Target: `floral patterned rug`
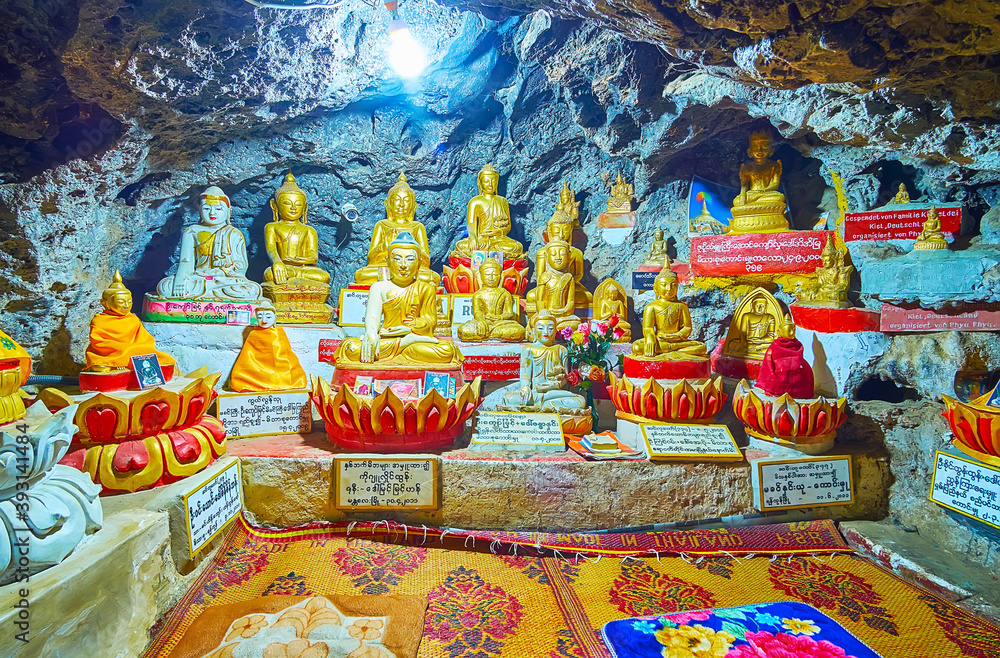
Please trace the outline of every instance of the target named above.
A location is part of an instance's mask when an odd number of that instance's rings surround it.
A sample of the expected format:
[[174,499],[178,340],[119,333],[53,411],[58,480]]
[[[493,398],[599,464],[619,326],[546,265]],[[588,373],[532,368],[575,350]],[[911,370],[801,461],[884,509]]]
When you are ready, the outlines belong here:
[[[146,656],[167,656],[199,615],[212,606],[243,602],[260,597],[404,594],[424,597],[428,602],[418,656],[457,658],[574,658],[611,656],[600,633],[606,623],[623,619],[793,600],[812,606],[885,658],[963,657],[986,658],[1000,656],[1000,630],[843,548],[824,534],[833,524],[758,526],[751,537],[769,550],[754,553],[739,533],[730,531],[725,547],[709,551],[701,533],[684,540],[681,532],[636,539],[625,536],[615,540],[625,545],[647,541],[660,548],[658,554],[647,557],[615,551],[593,553],[593,544],[583,537],[579,553],[571,553],[570,535],[562,536],[560,553],[542,549],[540,557],[524,544],[480,541],[475,549],[421,528],[377,533],[331,525],[291,531],[271,531],[250,527],[243,521],[235,523],[209,565],[171,613],[155,628]],[[817,656],[823,658],[863,655],[856,653],[790,651],[760,637],[757,653],[738,653],[746,648],[698,643],[661,652],[666,658]],[[780,633],[779,627],[745,627],[749,633]],[[819,623],[816,617],[801,616],[788,618]],[[533,543],[544,546],[550,537],[541,536]]]

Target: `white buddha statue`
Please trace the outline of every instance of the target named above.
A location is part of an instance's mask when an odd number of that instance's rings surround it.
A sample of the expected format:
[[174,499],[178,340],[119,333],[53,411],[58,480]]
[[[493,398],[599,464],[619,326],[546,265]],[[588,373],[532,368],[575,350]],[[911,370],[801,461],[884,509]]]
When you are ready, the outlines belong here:
[[248,262],[245,242],[242,232],[230,224],[231,206],[229,198],[219,187],[211,186],[201,194],[200,223],[182,229],[181,254],[176,273],[161,280],[156,289],[157,294],[160,298],[205,301],[258,302],[261,298],[262,290],[260,285],[245,278]]

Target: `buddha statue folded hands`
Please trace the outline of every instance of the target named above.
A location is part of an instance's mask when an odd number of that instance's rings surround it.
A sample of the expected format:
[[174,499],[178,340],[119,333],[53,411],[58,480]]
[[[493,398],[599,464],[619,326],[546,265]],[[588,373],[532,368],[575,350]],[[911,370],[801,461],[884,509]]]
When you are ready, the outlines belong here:
[[349,337],[340,343],[335,354],[335,362],[338,369],[395,369],[460,368],[463,357],[453,342],[436,338],[432,334],[437,321],[437,292],[434,286],[418,279],[418,270],[426,255],[410,232],[401,232],[388,246],[387,261],[389,280],[373,282],[369,292],[363,337]]
[[751,135],[748,153],[754,160],[741,165],[739,174],[741,187],[740,193],[734,199],[731,211],[733,217],[727,233],[733,234],[786,231],[790,228],[785,214],[787,205],[784,195],[778,191],[782,170],[781,160],[774,161],[769,158],[773,153],[773,144],[770,134],[764,131],[758,131]]
[[405,173],[401,172],[396,183],[390,189],[384,203],[386,210],[386,218],[378,221],[373,229],[368,251],[367,264],[355,272],[355,283],[366,285],[370,285],[379,280],[379,270],[385,266],[389,245],[400,233],[408,232],[421,249],[421,259],[418,272],[418,279],[435,286],[440,282],[440,276],[431,270],[429,256],[430,251],[426,227],[415,219],[417,205],[414,191],[408,184]]
[[493,339],[515,342],[524,340],[525,330],[517,321],[518,315],[517,302],[511,293],[500,286],[501,266],[495,259],[486,259],[480,266],[481,287],[473,294],[472,302],[474,318],[459,327],[458,336],[463,341],[481,341]]
[[491,164],[487,164],[480,171],[477,178],[479,194],[469,201],[466,220],[468,237],[458,241],[452,253],[456,257],[471,258],[474,251],[494,251],[503,253],[505,259],[516,260],[523,258],[523,247],[519,242],[507,236],[512,226],[509,206],[506,198],[498,194],[499,174]]
[[658,228],[654,230],[654,239],[650,246],[649,254],[643,263],[644,266],[655,267],[661,267],[664,261],[668,256],[668,243],[664,238],[664,234],[663,230]]
[[568,326],[575,328],[581,320],[574,314],[576,282],[572,273],[568,271],[570,248],[569,244],[557,238],[553,238],[546,247],[546,266],[539,276],[537,285],[530,296],[533,310],[532,315],[546,310],[554,316],[559,332]]
[[923,224],[922,229],[914,244],[914,249],[919,251],[926,250],[932,251],[948,249],[948,243],[941,229],[941,224],[936,206],[928,209],[927,218]]
[[632,344],[632,356],[665,361],[706,361],[708,357],[706,344],[688,338],[692,331],[690,312],[686,304],[677,300],[678,281],[677,276],[670,268],[670,261],[666,259],[663,268],[654,280],[654,291],[656,299],[647,304],[644,310],[642,323],[643,337]]

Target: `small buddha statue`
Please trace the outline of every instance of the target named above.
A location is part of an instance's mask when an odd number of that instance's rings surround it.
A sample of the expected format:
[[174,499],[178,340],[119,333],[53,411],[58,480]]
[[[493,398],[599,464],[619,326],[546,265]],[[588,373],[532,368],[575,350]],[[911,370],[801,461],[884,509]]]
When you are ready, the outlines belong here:
[[893,204],[906,204],[910,202],[910,196],[906,187],[905,183],[900,183],[897,194],[895,195],[893,200]]
[[453,342],[436,339],[433,334],[437,319],[438,297],[435,286],[418,278],[419,270],[427,255],[412,234],[404,231],[388,244],[386,263],[389,279],[373,283],[369,291],[364,331],[362,338],[350,337],[342,340],[335,353],[336,367],[346,369],[453,369],[461,367],[463,357]]
[[778,191],[782,170],[781,160],[770,160],[774,148],[770,134],[765,131],[758,131],[751,134],[748,154],[754,160],[741,165],[739,174],[741,187],[740,192],[733,201],[732,211],[733,219],[729,226],[729,234],[788,231],[789,225],[785,215],[786,203],[784,196]]
[[[579,219],[579,210],[580,202],[575,200],[575,193],[564,180],[563,186],[560,192],[560,198],[556,209],[565,213],[571,220],[572,229],[581,229]],[[571,238],[566,241],[572,242]],[[572,230],[569,235],[572,236]]]
[[667,361],[704,361],[708,359],[706,344],[689,339],[692,329],[690,312],[686,304],[677,300],[678,281],[677,276],[670,268],[670,261],[666,259],[660,272],[654,280],[654,291],[656,299],[648,303],[644,309],[642,325],[643,337],[632,344],[632,356]]
[[257,322],[256,326],[250,329],[230,375],[229,388],[236,392],[270,391],[306,388],[307,377],[291,347],[284,329],[277,325],[277,315],[273,306],[266,299],[255,311]]
[[642,265],[658,267],[662,266],[664,262],[668,257],[667,249],[668,247],[667,242],[664,238],[664,234],[663,230],[658,228],[654,230],[654,239],[650,247],[649,253]]
[[834,308],[849,308],[850,304],[847,299],[847,290],[854,267],[845,265],[845,252],[840,251],[835,247],[832,234],[828,239],[821,256],[823,265],[815,270],[817,280],[815,285],[802,291],[797,297],[796,303],[802,306],[812,306]]
[[610,186],[610,197],[607,202],[607,213],[614,214],[630,213],[634,190],[633,186],[625,181],[620,172],[618,172],[615,183]]
[[[568,262],[567,269],[573,276],[575,282],[574,303],[576,309],[586,309],[592,306],[592,294],[582,285],[582,279],[584,272],[584,261],[582,252],[571,244],[574,229],[571,217],[563,210],[557,209],[548,222],[546,227],[549,238],[549,242],[538,250],[536,257],[536,277],[540,280],[548,265],[548,251],[553,240],[559,240],[568,244]],[[536,291],[529,291],[526,300],[529,311],[534,312]]]
[[502,266],[497,260],[488,258],[479,266],[480,288],[472,295],[473,319],[460,326],[457,334],[462,341],[504,340],[502,341],[518,342],[524,340],[525,330],[518,321],[518,312],[516,301],[511,293],[500,285]]
[[123,285],[120,273],[116,271],[111,285],[102,293],[101,302],[104,310],[93,317],[90,330],[90,343],[85,353],[87,372],[105,373],[132,369],[131,357],[152,354],[156,355],[161,366],[174,364],[175,360],[169,355],[156,349],[155,340],[144,327],[138,317],[131,312],[132,304],[132,296],[129,290]]
[[508,202],[505,197],[498,195],[499,174],[492,164],[486,164],[479,173],[477,179],[479,194],[470,200],[467,209],[467,223],[468,237],[457,242],[453,254],[460,257],[471,258],[473,251],[490,251],[503,252],[505,259],[517,260],[523,258],[523,246],[518,242],[508,237],[512,225]]
[[737,324],[737,330],[736,335],[727,337],[727,343],[731,340],[728,353],[738,356],[754,359],[761,359],[777,334],[778,322],[781,316],[776,316],[768,310],[767,300],[761,297],[753,299],[750,308],[741,313],[739,307],[736,312]]
[[260,285],[245,278],[248,262],[245,242],[242,232],[230,224],[231,206],[228,196],[219,187],[211,186],[201,194],[200,223],[183,228],[180,251],[180,258],[176,273],[161,280],[155,291],[160,298],[194,300],[240,302],[259,302],[262,292]]
[[554,238],[547,244],[543,268],[539,267],[538,283],[531,298],[534,303],[534,312],[549,311],[556,320],[557,327],[560,331],[567,326],[576,327],[581,320],[574,314],[576,281],[573,273],[569,271],[571,245],[562,239]]
[[941,229],[941,225],[937,209],[932,206],[928,211],[928,215],[923,225],[922,230],[914,245],[914,250],[943,250],[948,248],[948,243]]
[[814,393],[814,377],[812,369],[804,357],[804,346],[795,338],[796,328],[790,316],[786,314],[779,326],[778,333],[765,352],[755,385],[771,397],[778,397],[787,394],[796,399],[811,399]]
[[599,284],[594,293],[593,318],[601,322],[608,322],[612,315],[617,315],[619,319],[616,327],[622,330],[622,335],[613,341],[622,343],[631,342],[631,328],[627,320],[628,315],[627,296],[624,288],[616,280],[609,278]]
[[389,244],[402,232],[409,233],[421,249],[422,256],[417,279],[435,286],[440,282],[440,276],[431,270],[429,256],[430,251],[426,228],[423,224],[415,219],[417,205],[413,189],[408,184],[405,173],[401,172],[395,185],[391,187],[384,203],[386,210],[386,218],[377,222],[373,230],[368,252],[367,264],[355,272],[354,283],[370,285],[379,280],[379,269],[385,265]]
[[584,397],[564,389],[569,365],[568,352],[565,346],[556,343],[557,318],[546,310],[542,310],[531,319],[533,343],[523,349],[520,364],[519,389],[504,394],[504,405],[525,411],[554,412],[585,409],[586,405]]

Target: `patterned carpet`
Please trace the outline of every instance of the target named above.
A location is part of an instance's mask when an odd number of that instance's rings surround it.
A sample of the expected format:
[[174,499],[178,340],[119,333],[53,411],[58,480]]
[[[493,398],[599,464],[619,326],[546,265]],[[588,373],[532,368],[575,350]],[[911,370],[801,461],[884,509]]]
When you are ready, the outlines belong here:
[[[166,656],[197,616],[208,606],[249,600],[262,595],[402,594],[424,596],[429,602],[419,656],[456,658],[609,656],[599,633],[606,622],[631,617],[787,600],[802,601],[823,612],[885,658],[969,656],[976,658],[1000,657],[1000,630],[850,552],[829,521],[712,531],[685,531],[608,536],[489,533],[465,534],[383,524],[333,524],[280,532],[252,528],[242,519],[234,525],[209,566],[173,610],[155,629],[146,656]],[[694,651],[675,656],[705,658],[718,654]],[[559,547],[561,557],[553,557],[548,547]]]

